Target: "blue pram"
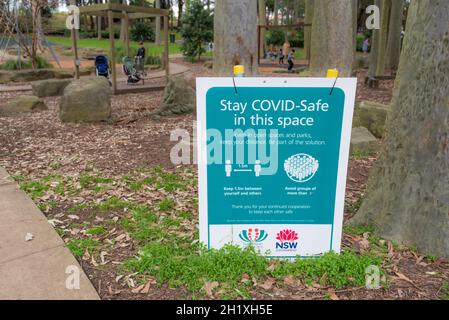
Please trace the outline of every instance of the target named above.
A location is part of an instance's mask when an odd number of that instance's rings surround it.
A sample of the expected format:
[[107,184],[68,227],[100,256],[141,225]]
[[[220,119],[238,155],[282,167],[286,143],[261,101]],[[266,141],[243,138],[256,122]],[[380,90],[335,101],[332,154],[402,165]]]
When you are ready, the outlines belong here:
[[95,61],[96,75],[105,77],[108,79],[109,79],[110,71],[107,57],[103,55],[98,55],[97,57],[96,55]]

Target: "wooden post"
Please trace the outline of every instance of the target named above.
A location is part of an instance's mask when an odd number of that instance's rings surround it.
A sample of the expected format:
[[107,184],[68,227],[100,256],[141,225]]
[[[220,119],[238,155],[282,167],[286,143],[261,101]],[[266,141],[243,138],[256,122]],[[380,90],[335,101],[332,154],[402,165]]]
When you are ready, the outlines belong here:
[[74,27],[73,29],[72,27],[71,32],[73,47],[74,56],[75,74],[75,79],[79,79],[80,77],[80,70],[78,53],[77,46],[77,40],[76,31]]
[[112,88],[113,94],[115,94],[117,90],[117,83],[116,68],[115,45],[114,41],[113,18],[113,14],[112,10],[108,10],[108,16],[109,36],[110,43],[111,61],[112,82]]
[[170,73],[169,68],[169,27],[168,29],[169,24],[168,20],[168,16],[164,16],[164,32],[165,44],[164,61],[166,77],[167,83],[169,78]]
[[124,12],[123,11],[125,22],[125,31],[124,40],[125,52],[126,56],[130,57],[130,53],[129,30],[129,20],[128,13]]

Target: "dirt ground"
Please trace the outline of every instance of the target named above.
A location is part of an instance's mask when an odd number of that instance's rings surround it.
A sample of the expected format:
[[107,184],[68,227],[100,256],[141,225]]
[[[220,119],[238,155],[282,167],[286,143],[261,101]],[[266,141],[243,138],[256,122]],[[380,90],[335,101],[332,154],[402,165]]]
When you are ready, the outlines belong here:
[[[176,128],[182,128],[192,132],[195,114],[161,119],[143,118],[132,122],[120,121],[158,108],[163,92],[143,94],[131,94],[112,97],[113,124],[62,124],[58,117],[58,97],[44,98],[49,110],[12,117],[0,117],[0,166],[5,167],[12,176],[20,176],[29,181],[40,179],[55,173],[68,177],[78,177],[87,170],[92,170],[106,177],[123,176],[143,167],[148,168],[159,166],[176,173],[178,169],[170,162],[169,153],[175,142],[170,141],[170,131]],[[329,287],[311,286],[285,278],[283,285],[268,282],[263,285],[255,285],[251,292],[253,297],[259,299],[368,299],[438,299],[449,276],[449,266],[447,261],[425,257],[414,250],[394,247],[387,242],[388,260],[384,268],[389,278],[389,284],[378,290],[368,290],[363,287],[345,288],[338,290]],[[137,249],[134,241],[125,236],[119,227],[108,226],[107,236],[119,239],[107,258],[111,263],[100,264],[97,257],[83,255],[78,259],[103,299],[161,299],[192,298],[184,288],[173,289],[164,283],[143,292],[122,279],[121,262],[135,255]],[[369,173],[376,159],[350,159],[347,184],[345,219],[353,215],[364,192]],[[389,104],[392,95],[393,81],[385,81],[379,90],[366,89],[362,84],[364,73],[359,74],[357,99],[371,100]],[[68,225],[73,218],[68,209],[73,206],[73,199],[52,194],[57,204],[44,213]],[[366,235],[345,234],[342,247],[363,250],[367,248]],[[212,71],[204,68],[202,63],[191,64],[179,59],[173,59],[178,63],[187,65],[192,69],[186,76],[192,80],[197,76],[210,75]],[[120,218],[121,212],[112,210],[108,217],[96,216],[88,208],[77,212],[77,219],[97,221],[108,218]],[[117,195],[149,202],[160,196],[147,190]],[[82,197],[97,202],[113,191],[95,192],[86,192]],[[1,104],[20,94],[14,92],[0,93]],[[196,187],[192,186],[186,194],[178,195],[180,199],[189,199],[196,195]],[[187,200],[186,207],[197,217],[197,207]],[[195,230],[198,219],[194,218],[188,228]],[[196,166],[188,166],[191,171],[196,175]],[[263,76],[287,76],[267,73]],[[40,197],[37,202],[48,200]],[[80,232],[73,228],[69,232]]]

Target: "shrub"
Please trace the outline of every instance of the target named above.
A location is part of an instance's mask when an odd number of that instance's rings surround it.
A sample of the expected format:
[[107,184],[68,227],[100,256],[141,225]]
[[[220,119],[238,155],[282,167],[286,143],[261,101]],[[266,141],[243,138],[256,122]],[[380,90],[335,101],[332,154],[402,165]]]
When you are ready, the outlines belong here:
[[[21,60],[19,65],[19,60],[17,59],[8,59],[2,64],[0,64],[0,69],[5,70],[14,70],[27,69],[31,69],[32,65],[30,61],[28,60]],[[53,66],[44,58],[40,56],[37,56],[36,59],[37,64],[37,68],[40,69],[50,68]]]
[[290,46],[296,48],[303,48],[304,46],[304,31],[302,30],[298,32],[297,32],[293,35],[289,36],[288,41],[289,39]]
[[282,46],[285,41],[285,35],[284,31],[278,29],[274,29],[268,33],[267,41],[267,45],[273,45]]
[[213,17],[210,10],[206,9],[200,0],[196,0],[191,3],[189,11],[183,18],[183,26],[181,30],[181,34],[184,40],[181,48],[183,53],[189,60],[194,60],[197,56],[199,60],[205,51],[204,44],[213,40]]
[[155,40],[155,33],[149,22],[138,21],[136,22],[135,22],[130,31],[130,36],[131,40],[136,41],[149,41],[154,42]]
[[145,59],[145,64],[148,65],[161,65],[161,58],[159,56],[155,55],[148,55]]

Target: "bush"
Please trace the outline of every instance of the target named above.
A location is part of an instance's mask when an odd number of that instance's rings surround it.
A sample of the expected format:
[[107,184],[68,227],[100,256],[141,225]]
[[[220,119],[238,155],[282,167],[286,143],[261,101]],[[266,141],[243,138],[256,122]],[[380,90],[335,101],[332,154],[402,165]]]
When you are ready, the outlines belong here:
[[210,10],[206,9],[200,0],[196,0],[191,3],[188,13],[183,17],[183,26],[181,30],[181,34],[184,40],[181,48],[184,55],[190,60],[194,60],[197,56],[198,60],[205,51],[204,44],[213,40],[213,16]]
[[285,40],[285,35],[284,31],[277,29],[275,29],[268,33],[267,41],[266,39],[267,45],[273,45],[280,46],[284,44]]
[[[17,59],[8,59],[10,60],[6,60],[3,64],[0,64],[0,69],[5,70],[14,70],[27,69],[31,69],[32,67],[32,63],[28,60],[21,60],[19,66],[19,60]],[[51,68],[52,66],[49,62],[44,59],[43,57],[38,56],[36,57],[37,67],[38,69],[42,69]]]
[[304,46],[304,31],[302,30],[298,32],[297,32],[293,35],[291,35],[288,39],[291,47],[298,48],[303,48]]
[[148,65],[161,65],[161,58],[159,56],[155,55],[150,55],[145,58],[145,64]]
[[[109,38],[109,32],[107,31],[103,31],[101,34],[102,38],[106,39]],[[118,39],[120,36],[119,32],[114,32],[114,39]]]
[[135,22],[130,31],[130,36],[131,40],[136,41],[149,41],[154,42],[155,40],[155,33],[153,29],[149,23],[147,22],[138,21],[136,22]]

